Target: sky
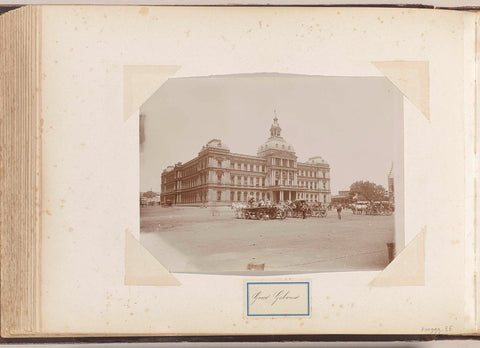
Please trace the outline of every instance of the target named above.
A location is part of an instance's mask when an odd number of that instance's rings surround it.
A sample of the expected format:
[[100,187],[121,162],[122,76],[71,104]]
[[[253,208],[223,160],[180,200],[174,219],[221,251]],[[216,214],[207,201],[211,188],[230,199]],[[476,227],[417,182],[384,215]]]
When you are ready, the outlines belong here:
[[342,77],[310,76],[266,73],[258,74],[231,75],[169,79],[142,105],[140,112],[144,120],[144,141],[140,145],[140,188],[142,192],[150,190],[160,192],[161,173],[167,166],[193,159],[208,141],[215,138],[220,139],[235,153],[256,155],[258,147],[268,139],[270,127],[276,112],[284,139],[294,147],[299,161],[303,162],[314,156],[322,156],[330,165],[332,195],[345,189],[358,180],[368,180],[387,187],[387,177],[394,158],[394,119],[403,117],[403,95],[385,77]]

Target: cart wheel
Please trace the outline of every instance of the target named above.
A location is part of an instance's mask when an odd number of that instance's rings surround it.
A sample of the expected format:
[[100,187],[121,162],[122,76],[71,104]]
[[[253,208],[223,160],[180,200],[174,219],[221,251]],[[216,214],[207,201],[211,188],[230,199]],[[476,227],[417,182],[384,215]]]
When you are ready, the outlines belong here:
[[260,220],[262,219],[264,214],[262,213],[264,212],[258,212],[257,215],[257,219]]

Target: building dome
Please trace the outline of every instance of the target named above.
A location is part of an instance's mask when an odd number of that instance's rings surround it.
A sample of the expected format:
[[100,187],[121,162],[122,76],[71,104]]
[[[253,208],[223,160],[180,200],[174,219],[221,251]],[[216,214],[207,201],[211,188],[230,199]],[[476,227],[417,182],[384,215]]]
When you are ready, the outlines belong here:
[[308,159],[307,164],[327,164],[327,162],[320,156],[316,156]]
[[208,148],[216,148],[225,150],[229,150],[228,146],[227,146],[219,139],[211,139],[207,144],[202,147],[202,151]]
[[275,150],[288,152],[295,153],[293,146],[287,142],[285,140],[281,135],[281,128],[278,123],[278,119],[275,115],[274,121],[270,129],[270,136],[265,143],[261,145],[258,149],[257,153],[259,154],[269,150]]
[[294,153],[295,151],[293,147],[293,146],[288,143],[282,138],[269,138],[264,144],[259,147],[258,152],[262,152],[271,149],[280,150]]

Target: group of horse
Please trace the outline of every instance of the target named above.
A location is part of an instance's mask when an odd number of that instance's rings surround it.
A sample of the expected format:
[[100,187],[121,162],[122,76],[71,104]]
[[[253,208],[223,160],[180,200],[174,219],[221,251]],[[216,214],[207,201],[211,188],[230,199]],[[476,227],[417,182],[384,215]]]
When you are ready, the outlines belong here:
[[388,202],[370,202],[368,203],[352,203],[346,206],[346,208],[351,209],[354,215],[391,215],[394,210],[394,205]]
[[363,204],[351,204],[347,206],[350,210],[351,209],[354,215],[363,215],[366,211],[367,206]]
[[243,218],[244,216],[244,209],[247,208],[248,205],[246,203],[234,202],[233,204],[232,202],[231,208],[234,212],[236,218]]

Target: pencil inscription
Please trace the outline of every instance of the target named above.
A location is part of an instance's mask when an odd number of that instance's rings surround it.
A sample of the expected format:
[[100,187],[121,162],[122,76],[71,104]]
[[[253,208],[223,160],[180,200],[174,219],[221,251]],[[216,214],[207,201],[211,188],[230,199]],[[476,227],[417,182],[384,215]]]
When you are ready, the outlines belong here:
[[273,292],[268,294],[261,291],[259,291],[253,294],[251,298],[251,305],[253,305],[258,301],[266,301],[272,306],[273,306],[279,301],[298,300],[300,297],[300,295],[293,295],[289,290],[281,289],[283,290]]

